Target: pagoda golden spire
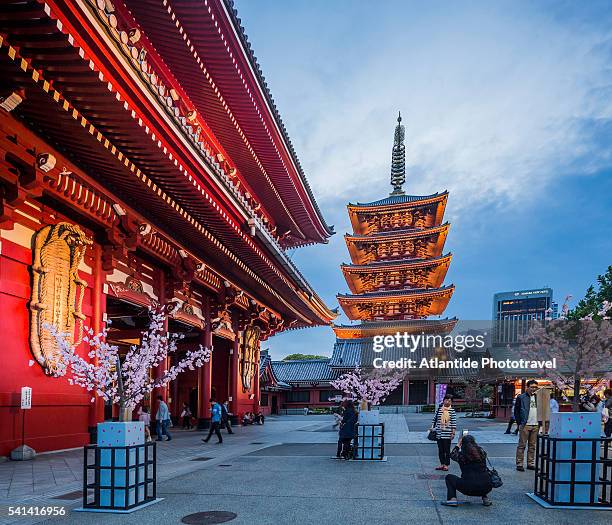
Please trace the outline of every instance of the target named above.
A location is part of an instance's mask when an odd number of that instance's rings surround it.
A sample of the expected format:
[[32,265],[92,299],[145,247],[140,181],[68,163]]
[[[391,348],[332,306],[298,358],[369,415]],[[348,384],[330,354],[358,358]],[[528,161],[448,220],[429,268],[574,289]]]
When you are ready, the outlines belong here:
[[405,148],[404,143],[405,133],[405,129],[401,122],[402,120],[400,111],[398,114],[397,125],[394,134],[394,143],[392,151],[391,180],[391,186],[394,188],[390,195],[404,195],[403,186],[405,179]]

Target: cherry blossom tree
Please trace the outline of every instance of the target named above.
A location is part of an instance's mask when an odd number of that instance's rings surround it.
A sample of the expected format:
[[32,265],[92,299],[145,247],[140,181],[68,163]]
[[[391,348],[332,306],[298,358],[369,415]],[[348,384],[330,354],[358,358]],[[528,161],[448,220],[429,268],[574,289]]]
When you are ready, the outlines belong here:
[[167,313],[165,307],[158,307],[150,310],[150,323],[147,330],[143,333],[139,345],[132,345],[123,359],[120,358],[118,346],[107,343],[108,332],[106,327],[96,335],[91,328],[85,330],[84,343],[88,349],[87,354],[88,359],[78,354],[75,347],[67,336],[50,325],[45,325],[58,342],[61,357],[54,375],[58,377],[66,376],[69,383],[82,387],[108,401],[119,404],[120,421],[130,420],[131,412],[142,399],[155,388],[162,387],[177,377],[179,373],[199,367],[210,360],[212,350],[201,345],[197,349],[187,351],[184,357],[157,378],[150,377],[150,371],[162,363],[171,354],[176,352],[178,342],[183,338],[182,334],[169,333],[164,329]]
[[335,380],[331,381],[331,384],[334,388],[343,392],[346,398],[359,402],[365,401],[370,405],[378,405],[385,400],[387,396],[397,388],[401,384],[402,374],[378,374],[374,373],[366,374],[358,367],[354,371],[346,373]]
[[597,391],[612,379],[612,329],[609,316],[612,306],[608,301],[604,301],[600,310],[579,319],[566,319],[569,309],[567,305],[569,295],[562,309],[563,315],[558,319],[534,322],[526,336],[522,339],[520,351],[522,358],[533,360],[551,360],[556,357],[557,368],[542,368],[541,375],[550,380],[560,389],[573,391],[573,412],[579,411],[580,390],[584,387],[582,381],[586,378],[594,380],[592,384],[586,386],[587,393]]

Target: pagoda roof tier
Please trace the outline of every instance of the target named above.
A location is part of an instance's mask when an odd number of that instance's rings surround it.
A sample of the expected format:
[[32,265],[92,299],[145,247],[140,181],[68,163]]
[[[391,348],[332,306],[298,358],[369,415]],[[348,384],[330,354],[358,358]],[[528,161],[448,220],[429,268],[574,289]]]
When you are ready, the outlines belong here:
[[337,338],[342,339],[356,339],[372,337],[379,335],[393,335],[397,333],[420,334],[420,333],[445,335],[451,332],[454,328],[458,320],[457,318],[447,319],[437,320],[419,319],[384,321],[368,321],[354,325],[334,325],[333,329]]
[[454,285],[433,289],[417,289],[374,292],[359,294],[341,294],[337,295],[338,302],[349,319],[354,320],[371,320],[416,319],[424,318],[433,315],[441,315],[445,310],[454,291]]
[[346,264],[340,265],[351,292],[356,294],[383,289],[391,289],[400,287],[425,288],[437,288],[442,285],[452,258],[451,253],[447,255],[430,259],[407,259],[387,261],[378,261],[363,265]]
[[367,203],[350,203],[347,207],[353,230],[357,234],[370,234],[376,231],[395,229],[399,227],[429,227],[441,225],[448,197],[448,191],[443,192],[425,196],[403,195],[391,195],[383,199]]
[[400,230],[392,232],[381,232],[370,235],[354,235],[346,234],[345,239],[351,259],[354,264],[368,264],[378,260],[392,260],[412,258],[432,258],[441,256],[450,225],[449,222],[439,226],[430,228]]

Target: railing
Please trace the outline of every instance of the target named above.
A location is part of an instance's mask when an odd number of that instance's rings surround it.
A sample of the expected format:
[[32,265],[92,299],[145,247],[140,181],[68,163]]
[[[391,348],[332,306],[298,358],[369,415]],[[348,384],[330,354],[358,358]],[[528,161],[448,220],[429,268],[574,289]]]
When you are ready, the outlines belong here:
[[91,509],[124,511],[156,500],[156,442],[150,442],[145,444],[119,447],[88,445],[84,447],[83,478],[83,509]]
[[612,438],[575,439],[571,438],[553,438],[546,434],[538,436],[536,448],[536,463],[534,495],[552,506],[585,506],[597,508],[612,508],[612,454],[611,450]]

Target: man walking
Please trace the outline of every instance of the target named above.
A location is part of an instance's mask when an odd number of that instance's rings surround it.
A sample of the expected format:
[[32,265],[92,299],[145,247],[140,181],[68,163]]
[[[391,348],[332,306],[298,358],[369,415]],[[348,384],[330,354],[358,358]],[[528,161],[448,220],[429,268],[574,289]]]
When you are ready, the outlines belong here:
[[162,436],[165,435],[167,436],[167,441],[170,441],[172,438],[168,431],[168,427],[170,423],[170,416],[168,406],[164,401],[162,396],[158,394],[157,398],[159,402],[158,409],[156,415],[156,425],[157,441],[162,441]]
[[231,414],[229,411],[229,402],[225,401],[221,406],[222,413],[221,420],[221,427],[226,429],[229,434],[234,434],[231,427],[230,418]]
[[214,431],[218,439],[217,444],[222,444],[223,440],[220,430],[220,426],[222,417],[222,410],[221,405],[217,403],[215,399],[211,397],[210,401],[211,409],[211,425],[207,437],[202,439],[203,442],[208,443]]
[[527,383],[527,391],[516,398],[514,418],[519,426],[519,441],[516,452],[516,470],[522,472],[525,470],[523,465],[525,448],[527,445],[527,469],[531,470],[535,470],[535,452],[539,427],[536,394],[538,388],[536,380],[529,380]]

